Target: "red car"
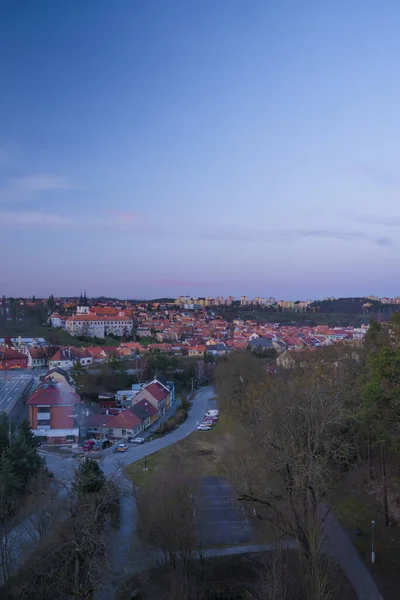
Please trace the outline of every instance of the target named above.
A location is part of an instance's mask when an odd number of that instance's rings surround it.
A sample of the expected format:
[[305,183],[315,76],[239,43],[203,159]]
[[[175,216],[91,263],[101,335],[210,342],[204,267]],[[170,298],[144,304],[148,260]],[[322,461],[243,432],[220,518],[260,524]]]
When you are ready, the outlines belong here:
[[90,451],[91,450],[94,448],[95,442],[94,440],[86,440],[83,444],[83,446],[82,447],[84,452]]

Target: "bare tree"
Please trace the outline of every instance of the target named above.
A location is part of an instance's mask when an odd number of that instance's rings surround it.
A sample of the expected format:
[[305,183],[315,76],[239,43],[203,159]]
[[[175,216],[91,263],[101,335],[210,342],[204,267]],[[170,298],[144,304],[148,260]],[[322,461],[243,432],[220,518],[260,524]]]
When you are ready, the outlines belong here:
[[57,523],[53,520],[51,529],[48,529],[34,549],[18,575],[17,583],[16,598],[23,600],[29,600],[40,597],[44,600],[56,598],[61,600],[71,598],[78,600],[86,600],[97,589],[102,586],[104,575],[109,569],[105,531],[105,522],[111,500],[115,497],[114,489],[105,483],[97,488],[90,482],[83,483],[75,478],[75,482],[67,491],[63,499],[59,501],[63,518]]
[[162,472],[156,473],[150,485],[139,491],[137,498],[138,505],[139,533],[147,544],[152,563],[163,567],[163,583],[162,596],[155,590],[155,597],[161,597],[171,600],[186,600],[192,597],[192,583],[190,577],[191,570],[195,563],[201,571],[204,567],[205,552],[201,545],[201,537],[199,533],[199,523],[197,518],[197,509],[199,496],[198,491],[199,481],[190,474],[186,464],[185,455],[176,447],[169,463],[163,466]]
[[204,360],[199,360],[201,361],[197,361],[196,366],[195,375],[197,382],[197,387],[201,386],[205,379],[205,364]]
[[219,372],[219,387],[222,410],[230,416],[235,433],[235,450],[231,461],[234,465],[232,470],[240,500],[256,511],[258,518],[272,522],[281,535],[293,537],[298,541],[308,578],[309,598],[321,600],[330,597],[321,563],[322,524],[326,514],[322,507],[337,466],[347,460],[351,447],[351,438],[347,435],[348,405],[355,384],[353,358],[346,353],[332,357],[323,352],[311,352],[296,359],[294,368],[275,377],[263,374],[245,358],[246,364],[241,365],[240,358],[235,357],[229,370],[229,361],[223,365],[223,378]]

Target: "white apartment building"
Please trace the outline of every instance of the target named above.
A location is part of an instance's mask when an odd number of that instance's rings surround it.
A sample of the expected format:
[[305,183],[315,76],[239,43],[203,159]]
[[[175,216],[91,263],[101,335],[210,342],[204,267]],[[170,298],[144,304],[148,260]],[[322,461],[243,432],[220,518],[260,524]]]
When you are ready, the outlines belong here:
[[89,308],[86,303],[77,307],[76,314],[66,319],[65,324],[65,328],[71,336],[79,336],[105,338],[107,335],[112,334],[120,337],[130,335],[133,327],[133,323],[131,319],[127,317],[120,311],[118,315],[112,316],[101,316],[94,313],[90,313]]
[[71,336],[82,336],[103,338],[111,333],[112,334],[118,336],[130,335],[132,331],[133,325],[133,321],[121,313],[117,316],[99,316],[95,314],[77,314],[66,319],[66,329]]

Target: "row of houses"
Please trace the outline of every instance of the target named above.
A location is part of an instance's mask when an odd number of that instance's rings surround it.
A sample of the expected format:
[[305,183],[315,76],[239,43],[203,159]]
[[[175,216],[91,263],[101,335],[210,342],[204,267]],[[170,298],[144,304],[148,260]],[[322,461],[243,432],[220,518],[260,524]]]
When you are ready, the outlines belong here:
[[107,434],[110,438],[121,439],[141,433],[151,426],[167,412],[175,402],[175,390],[173,381],[163,382],[156,379],[133,389],[128,403],[123,406],[119,405],[115,402],[109,402],[106,407],[96,403],[85,404],[77,393],[67,372],[57,367],[49,371],[35,390],[27,402],[29,409],[29,421],[34,434],[50,444],[60,444],[77,443],[88,435]]

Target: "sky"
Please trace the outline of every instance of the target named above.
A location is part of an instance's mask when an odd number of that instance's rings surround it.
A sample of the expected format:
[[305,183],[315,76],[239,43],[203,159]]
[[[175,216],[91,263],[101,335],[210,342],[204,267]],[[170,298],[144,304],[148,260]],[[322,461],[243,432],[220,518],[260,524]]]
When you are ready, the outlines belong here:
[[330,296],[399,295],[398,268],[400,261],[400,38],[398,31],[400,4],[397,0],[374,2],[339,0],[330,3],[317,0],[115,0],[35,0],[3,0],[0,4],[0,294],[19,296],[76,295],[86,288],[88,296],[106,295],[134,298],[186,295],[272,296],[296,300]]

